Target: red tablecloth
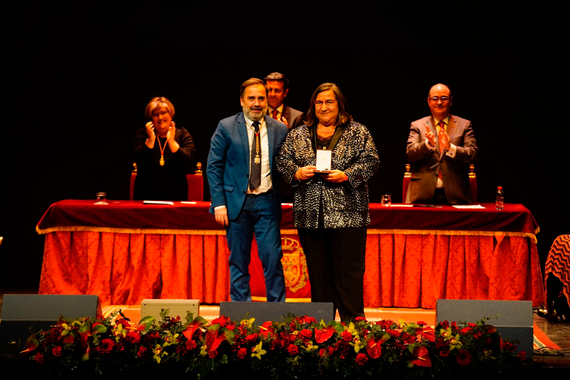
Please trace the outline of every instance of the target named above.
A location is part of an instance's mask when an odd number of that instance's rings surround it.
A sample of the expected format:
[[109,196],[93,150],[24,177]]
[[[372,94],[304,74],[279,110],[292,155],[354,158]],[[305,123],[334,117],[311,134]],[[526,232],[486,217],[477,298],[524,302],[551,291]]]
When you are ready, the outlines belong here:
[[[66,200],[51,205],[38,224],[37,232],[46,235],[44,258],[40,283],[40,294],[98,294],[103,304],[138,304],[145,298],[198,298],[205,304],[229,300],[228,254],[224,231],[208,212],[209,202],[198,202],[194,204],[150,205],[135,201],[110,201],[108,205],[94,205],[94,201]],[[520,300],[532,300],[536,307],[544,304],[543,282],[536,246],[537,225],[529,210],[521,205],[507,204],[504,211],[496,211],[493,204],[484,204],[484,209],[459,209],[448,206],[437,208],[407,207],[384,207],[374,204],[370,206],[372,221],[368,231],[365,282],[365,306],[370,307],[390,306],[434,308],[437,298]],[[303,252],[292,224],[292,207],[286,203],[283,207],[282,235],[288,299],[309,300],[310,292]],[[264,295],[263,278],[259,262],[253,254],[252,271],[252,292],[260,298]]]
[[[65,230],[74,231],[86,230],[93,231],[133,232],[137,233],[143,230],[147,232],[171,234],[175,231],[185,234],[194,234],[198,230],[223,230],[208,211],[210,202],[196,202],[188,203],[176,202],[172,205],[145,204],[141,201],[111,201],[106,205],[94,205],[95,201],[79,200],[64,200],[51,205],[39,222],[37,228],[40,233]],[[408,207],[404,205],[396,205],[392,207],[384,207],[379,204],[370,204],[371,222],[369,229],[396,230],[458,231],[505,232],[531,237],[538,233],[538,226],[529,210],[521,204],[507,204],[504,211],[496,211],[493,204],[483,204],[484,209],[466,209],[449,206],[435,207]],[[292,218],[292,204],[282,204],[283,215],[281,229],[294,229]]]

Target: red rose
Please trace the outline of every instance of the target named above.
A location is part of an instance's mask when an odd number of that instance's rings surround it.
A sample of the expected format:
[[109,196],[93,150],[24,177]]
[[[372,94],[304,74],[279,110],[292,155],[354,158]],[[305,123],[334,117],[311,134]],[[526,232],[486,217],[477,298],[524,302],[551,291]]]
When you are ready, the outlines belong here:
[[142,357],[144,356],[147,350],[147,348],[143,346],[139,346],[138,352],[137,353],[137,357],[141,358]]
[[190,339],[185,342],[185,346],[187,350],[192,350],[196,348],[197,347],[197,343],[194,340]]
[[457,361],[459,365],[466,366],[470,363],[472,355],[471,357],[471,355],[468,351],[464,349],[460,349],[457,356]]
[[237,353],[238,358],[241,359],[245,358],[247,356],[248,352],[246,348],[243,347],[239,349]]
[[135,331],[130,331],[126,336],[126,340],[130,343],[139,343],[141,339],[141,335],[137,332]]
[[62,351],[62,350],[61,346],[57,346],[52,349],[52,354],[57,357],[61,355]]
[[289,345],[287,349],[288,353],[292,356],[297,355],[299,353],[299,349],[298,346],[292,344],[290,345]]
[[219,323],[220,327],[225,327],[229,321],[229,318],[222,316],[221,317],[213,319],[211,323],[211,325],[215,325]]
[[108,338],[102,340],[100,345],[97,348],[97,349],[101,354],[105,354],[111,352],[115,344],[113,340]]
[[341,333],[341,337],[343,340],[348,342],[352,340],[353,337],[351,332],[347,330],[345,330]]
[[256,334],[251,334],[246,337],[246,343],[252,343],[256,341],[257,341],[258,337],[258,335]]
[[38,364],[42,364],[44,360],[44,358],[42,354],[38,352],[35,355],[34,359]]
[[303,329],[300,333],[300,335],[306,339],[311,339],[312,337],[312,331],[308,329]]
[[362,366],[365,365],[368,360],[368,358],[365,354],[361,353],[358,353],[356,356],[356,363]]

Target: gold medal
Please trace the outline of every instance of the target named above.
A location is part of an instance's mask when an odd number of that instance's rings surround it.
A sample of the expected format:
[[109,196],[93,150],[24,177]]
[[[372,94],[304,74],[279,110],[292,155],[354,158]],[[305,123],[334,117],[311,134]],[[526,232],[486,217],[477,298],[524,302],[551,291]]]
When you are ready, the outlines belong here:
[[260,156],[258,155],[256,155],[254,159],[255,164],[259,164],[260,162]]
[[167,143],[165,140],[164,149],[162,146],[160,142],[160,138],[158,136],[156,137],[159,145],[161,156],[160,160],[159,161],[160,166],[164,166],[165,164],[164,155],[164,151],[166,147]]

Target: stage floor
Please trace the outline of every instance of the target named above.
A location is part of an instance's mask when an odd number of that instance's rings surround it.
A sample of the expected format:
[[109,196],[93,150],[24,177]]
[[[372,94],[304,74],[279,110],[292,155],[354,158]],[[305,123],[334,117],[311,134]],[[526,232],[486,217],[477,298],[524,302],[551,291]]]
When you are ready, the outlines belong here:
[[[533,361],[540,362],[549,367],[564,368],[570,369],[570,323],[552,323],[534,313],[533,319],[536,343],[543,347],[541,350],[534,350]],[[422,321],[433,327],[436,321],[435,310],[429,309],[389,308],[365,308],[366,319],[372,322],[385,319],[393,320],[398,323],[403,322],[417,322]],[[141,319],[140,310],[140,305],[114,305],[103,309],[103,313],[107,314],[120,309],[123,314],[133,322],[137,322]],[[200,308],[200,315],[206,319],[211,320],[219,316],[219,305],[210,305],[202,304]],[[4,294],[37,294],[37,289],[0,289],[0,314],[2,307],[2,299]],[[557,349],[552,351],[550,345]]]

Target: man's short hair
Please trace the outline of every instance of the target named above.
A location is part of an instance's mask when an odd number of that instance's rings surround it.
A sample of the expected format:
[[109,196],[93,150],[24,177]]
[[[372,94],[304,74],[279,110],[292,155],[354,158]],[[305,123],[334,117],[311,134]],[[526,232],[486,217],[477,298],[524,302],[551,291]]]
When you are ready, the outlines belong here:
[[284,74],[277,72],[272,72],[272,73],[268,75],[264,78],[265,82],[270,81],[279,81],[283,83],[284,85],[284,90],[288,89],[289,84],[289,80],[288,79]]
[[242,98],[246,88],[250,86],[259,84],[263,86],[265,89],[266,95],[267,93],[267,88],[266,84],[263,80],[256,78],[251,78],[242,83],[242,84],[240,88],[240,98]]

